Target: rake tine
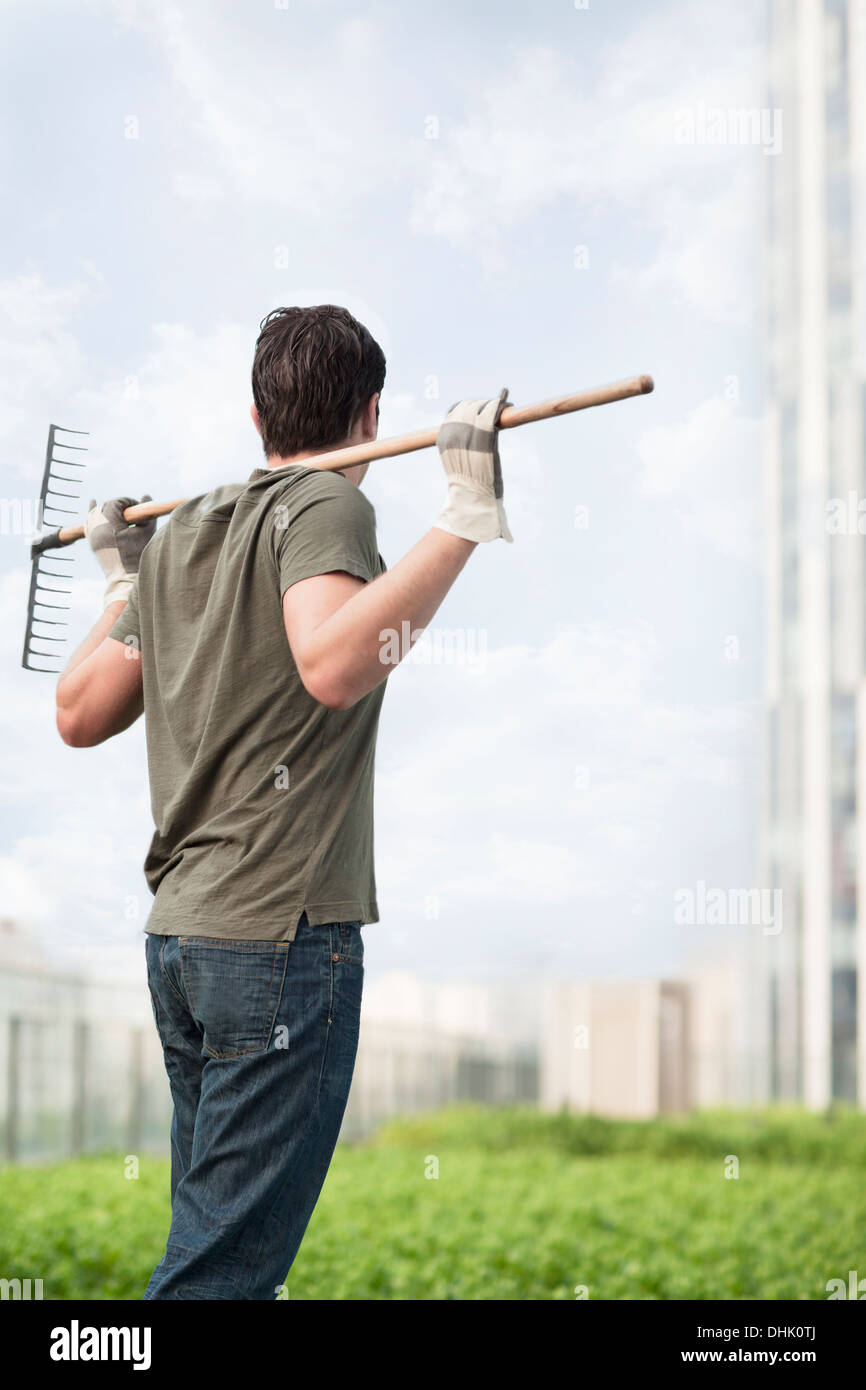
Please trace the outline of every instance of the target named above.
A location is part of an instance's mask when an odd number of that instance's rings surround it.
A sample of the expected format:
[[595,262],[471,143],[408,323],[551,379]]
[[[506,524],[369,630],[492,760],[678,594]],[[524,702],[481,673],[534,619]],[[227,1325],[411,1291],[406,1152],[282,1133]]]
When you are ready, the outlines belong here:
[[[43,613],[70,611],[71,605],[49,601],[43,596],[47,594],[69,597],[71,590],[67,585],[47,584],[46,579],[70,581],[72,572],[43,568],[43,561],[72,565],[73,557],[53,553],[63,544],[59,537],[63,518],[76,514],[74,510],[61,507],[52,497],[79,502],[82,477],[58,472],[57,468],[85,468],[85,462],[64,457],[67,452],[87,452],[87,446],[74,444],[59,437],[65,434],[82,437],[90,432],[50,424],[40,495],[43,534],[31,544],[31,579],[28,598],[27,622],[21,663],[25,669],[56,674],[60,668],[56,661],[61,645],[68,640],[66,635],[51,635],[40,631],[43,626],[68,629],[69,621],[43,617]],[[51,644],[51,650],[43,651],[40,644]],[[57,485],[62,482],[74,490],[62,489]]]

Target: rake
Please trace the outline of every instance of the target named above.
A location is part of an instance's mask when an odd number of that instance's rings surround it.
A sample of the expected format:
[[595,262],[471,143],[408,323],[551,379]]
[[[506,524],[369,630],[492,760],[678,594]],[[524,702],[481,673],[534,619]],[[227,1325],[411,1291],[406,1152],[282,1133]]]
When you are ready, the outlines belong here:
[[[62,536],[70,528],[60,528],[41,535],[31,546],[31,577],[28,601],[28,610],[22,664],[27,669],[53,672],[59,669],[54,665],[35,665],[33,659],[54,661],[58,656],[57,645],[66,642],[66,636],[41,631],[46,627],[55,629],[68,627],[67,621],[41,615],[39,609],[48,614],[69,610],[70,605],[42,598],[42,594],[67,595],[72,591],[64,583],[72,577],[69,569],[46,568],[46,566],[72,566],[73,558],[49,553],[68,543]],[[87,451],[87,447],[65,442],[56,436],[69,434],[81,437],[89,433],[52,424],[49,428],[45,464],[39,501],[39,526],[58,527],[62,516],[77,514],[78,508],[66,508],[55,498],[78,502],[80,493],[67,491],[58,487],[58,483],[75,486],[81,483],[81,475],[69,475],[65,470],[86,467],[83,461],[70,460],[57,451]],[[45,651],[40,644],[50,644]]]
[[[619,382],[521,407],[508,406],[501,412],[499,428],[506,429],[649,393],[654,389],[653,377],[643,374]],[[435,446],[438,427],[330,451],[303,460],[304,466],[325,471],[339,471],[359,464],[410,453]],[[35,596],[47,587],[39,583],[40,575],[47,573],[36,569],[43,558],[71,563],[56,555],[45,556],[44,552],[68,545],[84,537],[84,525],[64,526],[43,536],[31,546],[33,565],[23,665],[31,670],[57,670],[53,667],[31,665],[29,656],[50,657],[57,653],[31,650],[30,644],[34,638],[45,641],[64,642],[64,637],[42,637],[34,631],[34,624],[46,622],[35,615],[35,607],[47,607]],[[188,498],[164,502],[147,502],[126,508],[122,516],[130,524],[167,515]],[[55,462],[81,467],[53,457],[56,432],[85,434],[81,431],[67,431],[52,425],[50,430],[42,499],[55,513],[67,510],[46,503],[46,494],[57,492],[49,484],[56,479],[51,471]],[[60,482],[79,481],[60,476]]]

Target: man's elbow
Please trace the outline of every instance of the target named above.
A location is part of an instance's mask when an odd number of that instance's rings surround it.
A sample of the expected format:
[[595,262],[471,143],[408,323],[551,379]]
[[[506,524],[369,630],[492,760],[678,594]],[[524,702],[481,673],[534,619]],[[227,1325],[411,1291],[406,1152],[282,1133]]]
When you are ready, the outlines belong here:
[[71,712],[58,709],[56,722],[58,731],[64,744],[75,748],[91,746],[92,740],[80,722]]
[[56,723],[59,734],[64,744],[71,747],[78,747],[82,746],[80,733],[74,720],[66,713],[58,711]]
[[352,707],[360,697],[351,693],[337,683],[313,681],[310,683],[304,682],[306,690],[316,702],[331,710],[338,711],[345,711]]
[[92,747],[103,741],[105,736],[101,731],[94,729],[92,722],[87,720],[73,707],[57,705],[56,725],[62,741],[69,747],[79,748]]
[[353,689],[351,685],[339,671],[323,669],[303,671],[299,672],[304,687],[313,700],[331,710],[340,711],[348,710],[361,698],[361,694]]

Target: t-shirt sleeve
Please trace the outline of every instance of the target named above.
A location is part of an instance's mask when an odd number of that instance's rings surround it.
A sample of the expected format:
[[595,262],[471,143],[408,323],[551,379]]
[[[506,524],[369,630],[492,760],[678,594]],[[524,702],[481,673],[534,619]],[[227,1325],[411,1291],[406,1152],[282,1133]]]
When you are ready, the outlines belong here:
[[374,507],[356,486],[345,479],[325,475],[316,479],[300,505],[287,498],[272,508],[273,549],[280,582],[280,597],[296,582],[322,574],[344,571],[368,583],[380,573],[382,567],[377,544]]
[[139,606],[138,601],[138,577],[132,587],[128,601],[107,635],[116,640],[137,646],[140,650],[141,643]]

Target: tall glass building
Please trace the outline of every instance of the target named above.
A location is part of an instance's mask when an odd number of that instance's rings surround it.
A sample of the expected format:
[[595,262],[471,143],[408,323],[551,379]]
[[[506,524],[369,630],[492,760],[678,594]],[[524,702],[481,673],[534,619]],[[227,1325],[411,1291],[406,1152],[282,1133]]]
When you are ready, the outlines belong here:
[[774,1099],[800,1100],[817,1109],[836,1099],[866,1103],[866,604],[864,600],[866,517],[866,5],[864,0],[768,0],[769,108],[782,110],[783,151],[766,159],[763,297],[766,428],[764,447],[766,579],[766,750],[762,831],[764,881],[782,889],[784,930],[763,942],[767,1072],[761,1090]]

